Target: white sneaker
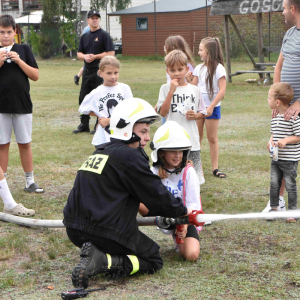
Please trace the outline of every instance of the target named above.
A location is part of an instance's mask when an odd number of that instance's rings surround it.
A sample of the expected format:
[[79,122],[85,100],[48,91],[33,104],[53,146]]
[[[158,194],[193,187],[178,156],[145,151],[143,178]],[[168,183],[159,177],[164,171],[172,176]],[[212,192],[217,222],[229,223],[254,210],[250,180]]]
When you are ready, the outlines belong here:
[[279,199],[279,203],[278,210],[282,211],[286,211],[285,201],[286,200],[282,199],[283,200]]
[[[276,208],[280,211],[286,211],[285,202],[285,200],[283,199],[279,199],[279,206]],[[269,200],[266,207],[265,208],[262,212],[264,213],[265,212],[269,212],[271,208],[270,205],[270,200]]]

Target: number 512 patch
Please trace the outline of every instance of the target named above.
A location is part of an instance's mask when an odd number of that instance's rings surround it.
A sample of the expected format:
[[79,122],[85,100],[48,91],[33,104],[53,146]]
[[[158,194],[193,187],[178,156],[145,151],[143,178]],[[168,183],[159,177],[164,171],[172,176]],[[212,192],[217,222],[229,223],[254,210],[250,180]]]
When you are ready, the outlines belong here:
[[101,174],[106,163],[108,158],[108,155],[98,154],[97,154],[90,156],[83,164],[79,170],[87,171],[92,172],[99,174]]

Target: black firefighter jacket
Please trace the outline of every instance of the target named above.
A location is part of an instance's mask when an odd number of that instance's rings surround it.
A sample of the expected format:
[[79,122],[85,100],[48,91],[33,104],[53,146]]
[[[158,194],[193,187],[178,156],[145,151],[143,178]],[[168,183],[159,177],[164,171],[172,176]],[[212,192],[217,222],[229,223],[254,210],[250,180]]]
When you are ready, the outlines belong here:
[[175,198],[166,188],[162,183],[160,178],[151,171],[147,161],[141,152],[137,149],[132,148],[120,141],[112,139],[112,142],[101,145],[87,160],[81,167],[78,172],[75,181],[74,186],[71,191],[66,205],[64,209],[64,226],[76,229],[101,237],[111,239],[136,252],[137,244],[139,241],[139,232],[136,219],[140,202],[144,204],[149,210],[149,215],[156,216],[177,217],[186,214],[187,210],[180,198]]

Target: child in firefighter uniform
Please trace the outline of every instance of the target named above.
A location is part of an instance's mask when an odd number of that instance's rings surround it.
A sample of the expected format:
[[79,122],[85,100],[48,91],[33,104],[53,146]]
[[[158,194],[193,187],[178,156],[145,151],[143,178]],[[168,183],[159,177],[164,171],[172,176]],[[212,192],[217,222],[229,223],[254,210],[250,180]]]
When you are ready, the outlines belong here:
[[100,273],[110,274],[114,276],[124,276],[136,273],[154,273],[162,268],[163,262],[159,254],[159,247],[154,241],[138,230],[136,218],[140,203],[144,204],[149,210],[147,216],[156,216],[177,217],[191,213],[183,204],[181,199],[173,196],[162,183],[159,177],[151,172],[148,161],[149,159],[144,151],[144,147],[150,139],[149,134],[151,123],[159,118],[150,104],[142,99],[133,98],[124,100],[114,109],[111,119],[111,142],[100,145],[93,155],[88,158],[79,169],[75,181],[64,210],[64,223],[69,238],[74,245],[81,248],[81,260],[74,269],[72,275],[72,282],[75,287],[87,287],[89,278]]

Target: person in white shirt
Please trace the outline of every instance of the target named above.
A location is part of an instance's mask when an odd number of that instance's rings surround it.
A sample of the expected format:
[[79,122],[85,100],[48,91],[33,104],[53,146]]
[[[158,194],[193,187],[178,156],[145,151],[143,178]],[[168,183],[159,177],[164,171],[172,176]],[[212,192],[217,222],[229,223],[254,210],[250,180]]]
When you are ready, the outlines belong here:
[[211,158],[213,175],[219,178],[226,178],[226,175],[218,169],[218,157],[219,153],[218,138],[218,127],[221,116],[221,111],[220,107],[221,101],[224,97],[226,90],[226,72],[224,66],[222,50],[220,42],[218,38],[207,37],[201,41],[198,52],[201,58],[204,63],[197,66],[192,74],[195,76],[187,76],[189,82],[199,87],[204,100],[207,112],[207,116],[203,119],[197,121],[200,135],[200,144],[203,137],[203,129],[205,123],[210,149],[210,154]]
[[126,99],[133,97],[130,87],[126,84],[118,82],[120,66],[119,61],[113,56],[107,56],[102,58],[99,67],[99,75],[103,78],[104,82],[85,97],[79,108],[79,113],[86,114],[98,117],[99,125],[95,133],[92,144],[96,146],[110,141],[110,118],[113,110],[118,104],[120,102]]
[[167,117],[167,121],[175,121],[184,127],[190,137],[192,145],[191,151],[188,158],[193,161],[194,166],[201,185],[205,182],[201,165],[200,150],[199,134],[196,120],[202,118],[206,115],[206,111],[204,103],[198,87],[190,84],[185,81],[185,77],[188,70],[187,64],[188,60],[187,56],[180,50],[172,50],[165,58],[165,62],[169,76],[172,79],[170,83],[165,84],[161,86],[157,106],[159,114],[164,117]]

